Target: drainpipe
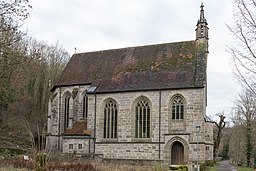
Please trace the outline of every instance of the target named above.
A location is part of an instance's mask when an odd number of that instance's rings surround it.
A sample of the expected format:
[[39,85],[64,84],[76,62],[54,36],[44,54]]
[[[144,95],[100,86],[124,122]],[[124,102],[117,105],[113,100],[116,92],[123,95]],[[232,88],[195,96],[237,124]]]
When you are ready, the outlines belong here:
[[96,92],[94,92],[94,98],[95,102],[94,111],[94,143],[93,156],[95,156],[95,148],[96,144],[95,146],[96,140]]
[[161,157],[161,88],[159,91],[159,157],[158,155],[160,161]]
[[59,95],[60,93],[59,98],[59,118],[58,131],[58,147],[57,147],[59,151],[60,149],[60,119],[61,105],[61,87],[59,87]]

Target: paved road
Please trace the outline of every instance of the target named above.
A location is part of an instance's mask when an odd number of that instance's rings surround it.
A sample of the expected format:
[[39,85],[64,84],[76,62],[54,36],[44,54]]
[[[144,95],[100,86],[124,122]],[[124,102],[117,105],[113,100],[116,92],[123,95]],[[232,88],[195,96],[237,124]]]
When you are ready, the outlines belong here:
[[230,161],[226,160],[227,161],[223,161],[219,162],[219,166],[218,171],[237,171],[236,167],[230,164]]

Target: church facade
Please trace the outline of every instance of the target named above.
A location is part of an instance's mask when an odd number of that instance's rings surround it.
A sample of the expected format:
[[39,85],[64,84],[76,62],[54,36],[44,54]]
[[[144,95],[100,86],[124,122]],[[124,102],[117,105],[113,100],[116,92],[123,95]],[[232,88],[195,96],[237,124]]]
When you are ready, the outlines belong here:
[[207,72],[208,40],[208,25],[204,15],[203,5],[201,5],[200,17],[196,26],[196,39],[189,41],[149,45],[74,54],[62,73],[57,84],[52,89],[53,95],[49,102],[47,145],[48,148],[59,150],[65,153],[73,153],[85,155],[97,155],[107,159],[112,159],[162,161],[173,165],[186,164],[192,167],[197,161],[213,160],[213,123],[205,120],[207,100]]

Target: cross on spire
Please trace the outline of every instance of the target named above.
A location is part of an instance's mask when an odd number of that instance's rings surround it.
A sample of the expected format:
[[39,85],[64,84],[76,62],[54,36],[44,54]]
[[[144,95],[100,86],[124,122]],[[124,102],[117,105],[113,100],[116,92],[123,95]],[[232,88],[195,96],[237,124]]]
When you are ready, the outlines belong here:
[[200,8],[201,8],[200,13],[200,17],[198,21],[198,22],[197,26],[199,23],[205,22],[207,25],[207,22],[204,16],[204,6],[202,2]]

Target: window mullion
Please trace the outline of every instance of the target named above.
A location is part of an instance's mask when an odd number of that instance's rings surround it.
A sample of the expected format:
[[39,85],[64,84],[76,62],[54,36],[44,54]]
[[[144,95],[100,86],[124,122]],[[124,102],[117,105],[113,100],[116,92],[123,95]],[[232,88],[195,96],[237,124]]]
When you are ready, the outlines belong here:
[[179,102],[178,107],[179,110],[178,115],[178,119],[181,119],[181,106]]
[[113,107],[111,106],[110,105],[109,116],[109,131],[110,129],[109,134],[109,138],[113,138],[112,135],[112,129],[113,131],[112,124],[113,124],[112,121],[113,117],[112,119],[113,115],[112,117],[112,111]]
[[86,94],[85,98],[86,96],[86,104],[85,107],[86,105],[85,112],[85,116],[87,120],[88,116],[88,96]]
[[140,138],[140,110],[141,112],[140,106],[138,106],[138,138]]
[[108,110],[109,108],[108,118],[109,116],[108,120],[109,118],[108,122],[109,120],[108,127],[108,138],[111,138],[111,109],[109,106]]
[[68,128],[69,124],[69,98],[67,98],[67,119],[66,128]]
[[116,113],[116,105],[114,109],[114,111],[113,109],[114,113],[113,117],[114,115],[113,124],[113,130],[114,128],[113,134],[113,138],[117,138],[116,135],[117,129],[116,131],[117,125],[116,118],[117,120],[116,116],[117,118]]
[[175,119],[177,119],[177,103],[175,103]]
[[106,124],[107,119],[106,121],[107,110],[105,106],[104,111],[104,123],[103,128],[104,126],[103,130],[104,128],[103,132],[104,130],[103,137],[106,138],[107,137],[106,130],[106,126],[107,122]]
[[142,125],[142,138],[144,138],[144,118],[145,120],[144,116],[144,112],[145,106],[143,104],[142,111],[142,123],[141,121]]
[[114,133],[115,131],[114,132],[115,128],[115,108],[113,104],[112,115],[112,138],[116,138],[114,137]]
[[141,138],[141,123],[140,125],[141,121],[141,106],[139,106],[139,110],[138,123],[138,138]]
[[135,137],[138,138],[138,108],[136,105],[135,112]]
[[148,113],[148,106],[146,106],[146,110],[144,111],[146,111],[145,116],[145,138],[147,138],[147,125],[148,127],[147,122],[148,117],[147,119]]
[[109,109],[107,106],[106,119],[106,138],[109,138]]

